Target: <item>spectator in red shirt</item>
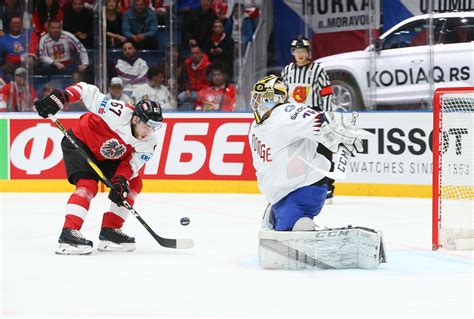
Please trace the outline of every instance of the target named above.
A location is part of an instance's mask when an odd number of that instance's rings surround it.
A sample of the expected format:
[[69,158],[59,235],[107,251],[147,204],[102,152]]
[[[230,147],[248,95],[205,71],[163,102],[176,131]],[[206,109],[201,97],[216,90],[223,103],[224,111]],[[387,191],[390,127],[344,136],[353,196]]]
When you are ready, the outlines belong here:
[[203,53],[200,47],[196,45],[190,48],[191,56],[184,61],[184,67],[187,79],[186,89],[177,95],[179,104],[178,109],[181,110],[190,110],[194,109],[194,101],[198,91],[209,86],[210,84],[207,78],[208,71],[208,67],[210,64],[207,54]]
[[39,0],[37,5],[37,9],[34,11],[32,19],[33,24],[35,30],[38,35],[42,35],[47,32],[49,25],[49,21],[55,20],[56,21],[62,22],[63,18],[63,11],[59,5],[58,0]]
[[235,86],[229,83],[227,74],[219,67],[213,67],[210,74],[211,80],[211,86],[203,89],[198,92],[195,102],[195,111],[223,111],[232,112],[235,108],[235,99],[236,91]]
[[33,102],[38,98],[34,89],[31,85],[26,86],[28,83],[26,78],[27,72],[26,68],[20,67],[15,72],[14,80],[4,86],[3,87],[1,92],[3,97],[3,100],[6,104],[7,109],[0,109],[0,111],[19,112],[31,112],[35,111],[33,104]]

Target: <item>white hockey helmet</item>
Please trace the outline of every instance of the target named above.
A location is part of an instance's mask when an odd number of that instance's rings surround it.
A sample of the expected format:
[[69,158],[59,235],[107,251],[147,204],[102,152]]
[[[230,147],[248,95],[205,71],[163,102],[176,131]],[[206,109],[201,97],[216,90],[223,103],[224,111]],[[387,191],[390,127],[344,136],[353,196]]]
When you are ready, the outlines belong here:
[[265,113],[276,106],[285,102],[287,98],[287,91],[282,79],[275,75],[268,75],[254,84],[251,93],[251,100],[250,102],[256,122],[259,124],[264,121],[262,119]]

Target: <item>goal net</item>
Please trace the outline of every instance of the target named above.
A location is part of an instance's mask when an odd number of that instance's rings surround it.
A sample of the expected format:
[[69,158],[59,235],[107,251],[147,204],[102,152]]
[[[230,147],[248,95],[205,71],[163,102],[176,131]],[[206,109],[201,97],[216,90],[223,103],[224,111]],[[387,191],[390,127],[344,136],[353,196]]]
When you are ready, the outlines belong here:
[[434,122],[433,133],[433,232],[432,240],[433,250],[442,247],[448,249],[474,249],[474,131],[474,88],[464,88],[437,89],[435,93],[433,115]]

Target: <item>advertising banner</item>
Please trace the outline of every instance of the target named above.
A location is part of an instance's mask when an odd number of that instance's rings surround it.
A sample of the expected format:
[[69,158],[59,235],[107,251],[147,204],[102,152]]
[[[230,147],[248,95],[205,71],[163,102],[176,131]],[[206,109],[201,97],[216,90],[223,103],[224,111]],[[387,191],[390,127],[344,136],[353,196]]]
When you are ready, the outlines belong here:
[[380,1],[366,0],[340,1],[316,0],[285,0],[284,2],[294,11],[300,16],[305,18],[313,32],[319,33],[349,31],[368,29],[371,24],[374,28],[378,28],[380,24]]
[[391,112],[376,112],[372,113],[361,113],[357,124],[375,134],[373,137],[364,141],[364,152],[351,159],[350,166],[346,182],[357,183],[386,184],[410,184],[427,185],[431,184],[432,175],[432,113],[418,112],[397,113]]
[[[204,118],[191,116],[187,118],[179,117],[169,117],[165,119],[163,127],[157,132],[158,144],[154,156],[147,164],[144,169],[144,179],[226,180],[255,180],[255,175],[251,160],[251,156],[247,141],[247,135],[252,118],[243,115],[242,118]],[[50,121],[37,119],[10,119],[10,179],[65,179],[65,170],[62,158],[61,142],[63,135]],[[74,124],[75,119],[61,119],[61,123],[68,129]]]
[[440,0],[436,1],[428,0],[390,0],[396,2],[394,1],[400,2],[409,10],[415,15],[422,14],[430,13],[430,9],[434,12],[443,12],[466,11],[474,11],[474,1],[470,0]]
[[[253,119],[251,114],[214,114],[210,116],[202,114],[168,114],[162,129],[157,132],[158,144],[154,157],[148,162],[143,171],[145,183],[165,185],[149,190],[174,191],[182,190],[175,185],[186,182],[190,185],[189,190],[206,192],[211,186],[216,191],[232,191],[245,184],[247,188],[239,188],[244,192],[256,189],[256,180],[252,162],[251,152],[247,137],[250,125]],[[358,121],[358,125],[373,133],[372,137],[363,140],[364,150],[350,161],[347,179],[338,183],[340,190],[349,189],[353,194],[355,185],[372,189],[384,187],[393,192],[394,187],[401,189],[410,186],[422,187],[425,193],[430,188],[432,177],[432,112],[361,112]],[[60,131],[46,120],[19,117],[0,121],[1,136],[9,136],[9,157],[6,148],[1,146],[3,163],[1,170],[3,179],[7,178],[9,169],[9,180],[65,180],[65,173],[60,142],[63,137]],[[444,156],[448,159],[447,168],[454,174],[458,174],[459,180],[469,180],[473,178],[471,158],[465,156],[465,151],[473,139],[473,127],[460,127],[444,132],[445,147]],[[60,120],[67,128],[72,126],[76,120],[70,115]],[[4,161],[8,157],[8,165]],[[9,126],[9,133],[5,132]]]
[[252,165],[250,149],[247,140],[247,135],[253,118],[248,117],[238,118],[196,118],[169,118],[164,121],[163,128],[157,132],[159,142],[154,157],[146,164],[144,172],[146,178],[157,179],[181,179],[204,180],[255,180],[255,172]]
[[[66,175],[64,165],[62,158],[61,142],[63,135],[49,120],[33,119],[10,119],[10,161],[9,165],[10,173],[10,179],[64,179]],[[62,119],[61,122],[67,130],[77,121],[73,119]]]

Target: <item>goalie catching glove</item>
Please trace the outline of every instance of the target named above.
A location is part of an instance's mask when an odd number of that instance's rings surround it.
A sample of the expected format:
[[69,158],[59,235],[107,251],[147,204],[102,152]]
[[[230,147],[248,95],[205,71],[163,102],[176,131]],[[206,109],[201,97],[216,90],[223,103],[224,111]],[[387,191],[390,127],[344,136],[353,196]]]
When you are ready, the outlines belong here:
[[111,179],[111,181],[112,187],[111,187],[108,198],[114,203],[118,206],[124,206],[123,202],[126,200],[129,192],[128,182],[125,177],[121,176],[116,176]]
[[67,96],[61,91],[55,88],[50,95],[43,98],[39,100],[34,102],[34,105],[39,115],[44,118],[48,118],[48,115],[55,115],[59,110],[63,109],[65,104],[67,100]]
[[336,152],[341,144],[347,147],[347,148],[354,155],[355,151],[360,152],[364,149],[361,140],[363,138],[372,136],[373,134],[362,129],[355,127],[356,126],[345,121],[342,113],[325,112],[326,122],[323,123],[319,132],[318,141],[331,151]]

